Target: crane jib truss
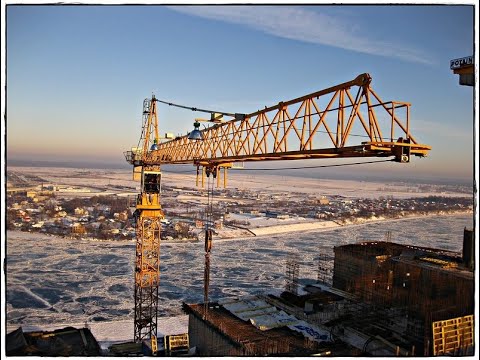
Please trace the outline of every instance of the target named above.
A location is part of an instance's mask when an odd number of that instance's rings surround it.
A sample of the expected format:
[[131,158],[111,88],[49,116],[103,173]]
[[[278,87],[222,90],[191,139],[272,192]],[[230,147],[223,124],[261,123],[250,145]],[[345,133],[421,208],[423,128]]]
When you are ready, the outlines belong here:
[[[225,171],[233,162],[330,158],[369,157],[393,157],[395,161],[404,163],[410,161],[412,155],[423,157],[431,150],[430,146],[418,143],[410,132],[410,103],[394,101],[383,102],[370,86],[371,76],[365,73],[350,81],[263,109],[249,114],[229,113],[219,113],[233,118],[219,121],[211,111],[177,105],[153,98],[144,100],[142,134],[137,148],[125,152],[126,161],[133,165],[134,179],[141,180],[141,191],[137,198],[135,215],[137,231],[135,270],[135,300],[134,339],[138,342],[150,339],[152,349],[156,349],[158,298],[160,271],[160,240],[161,220],[164,216],[160,202],[161,164],[193,164],[197,166],[197,185],[198,181],[198,168],[202,166],[202,174],[217,174],[217,170],[223,166]],[[189,109],[211,113],[214,125],[202,130],[203,141],[189,140],[188,135],[160,143],[156,105],[157,102]],[[208,255],[212,246],[206,247],[206,270],[209,263]],[[205,272],[206,303],[209,273]],[[365,140],[360,142],[351,141],[360,137]]]
[[[285,160],[320,158],[372,157],[394,156],[402,162],[401,154],[407,151],[410,155],[425,156],[432,147],[417,143],[410,131],[410,103],[394,101],[383,102],[370,86],[371,78],[368,74],[361,74],[351,81],[248,114],[241,120],[235,118],[202,130],[204,141],[192,141],[185,136],[159,144],[157,150],[148,152],[143,159],[145,164],[178,164],[193,163],[203,165],[213,165],[241,161]],[[360,136],[364,137],[365,141],[351,145],[351,139]],[[361,135],[351,133],[354,126]],[[379,108],[382,112],[383,124],[379,118]],[[403,162],[410,160],[403,157]]]

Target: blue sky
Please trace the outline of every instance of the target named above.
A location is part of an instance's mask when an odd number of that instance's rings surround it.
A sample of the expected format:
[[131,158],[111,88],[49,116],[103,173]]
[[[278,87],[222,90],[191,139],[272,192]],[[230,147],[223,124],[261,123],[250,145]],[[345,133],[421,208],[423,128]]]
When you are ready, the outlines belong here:
[[[411,122],[412,131],[417,140],[433,147],[430,156],[399,167],[394,164],[372,166],[373,173],[397,172],[404,177],[440,177],[466,179],[473,178],[473,88],[458,85],[458,76],[452,74],[448,63],[452,59],[473,54],[474,10],[472,6],[239,6],[168,7],[164,6],[20,6],[8,5],[6,10],[7,110],[7,160],[87,162],[118,164],[124,163],[123,152],[138,143],[141,127],[142,100],[154,93],[159,98],[185,105],[231,112],[249,112],[353,79],[360,73],[369,72],[373,79],[372,88],[384,99],[412,102]],[[162,131],[183,134],[191,130],[193,119],[201,114],[158,105]]]

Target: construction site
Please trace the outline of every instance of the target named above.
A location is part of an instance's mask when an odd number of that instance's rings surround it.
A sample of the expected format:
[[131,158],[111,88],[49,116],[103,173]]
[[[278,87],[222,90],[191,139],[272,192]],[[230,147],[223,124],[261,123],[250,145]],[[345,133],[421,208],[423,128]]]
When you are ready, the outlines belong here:
[[[188,332],[166,335],[158,344],[156,356],[337,356],[407,356],[474,355],[474,235],[472,230],[464,229],[463,254],[443,250],[384,241],[355,243],[334,247],[334,258],[318,255],[317,279],[299,279],[300,260],[293,255],[285,262],[285,287],[276,292],[268,291],[260,295],[221,298],[202,303],[183,304],[183,310],[188,316]],[[153,355],[149,341],[112,344],[107,351],[103,351],[88,328],[77,329],[71,327],[47,332],[25,332],[20,328],[7,336],[7,355],[63,355],[67,356],[132,355]]]
[[[225,299],[207,304],[184,304],[184,311],[189,314],[189,333],[190,345],[195,347],[198,355],[219,356],[266,356],[270,355],[291,356],[325,355],[338,356],[408,356],[473,355],[474,321],[474,280],[472,250],[473,243],[472,230],[465,229],[463,258],[458,254],[437,249],[403,245],[390,242],[365,242],[335,247],[335,254],[333,276],[327,282],[317,281],[301,286],[298,281],[298,264],[293,259],[287,263],[285,291],[279,296],[269,294],[247,298]],[[319,265],[319,278],[324,278],[325,270]]]
[[[372,80],[369,74],[361,74],[353,80],[248,114],[220,112],[173,104],[153,97],[143,102],[143,126],[138,146],[125,153],[126,161],[133,166],[133,178],[141,183],[135,210],[136,237],[134,275],[134,297],[133,342],[111,345],[109,355],[284,356],[405,356],[472,355],[474,351],[474,230],[464,229],[463,255],[443,250],[384,242],[364,242],[334,247],[334,259],[319,256],[317,280],[299,282],[299,260],[293,257],[286,262],[285,289],[279,293],[235,298],[209,299],[211,255],[214,242],[213,188],[227,185],[227,171],[238,163],[253,161],[364,158],[375,157],[407,165],[414,156],[425,157],[432,148],[416,141],[411,133],[410,103],[395,101],[383,102],[370,86]],[[197,185],[207,189],[204,224],[205,258],[203,280],[204,302],[196,304],[183,304],[183,309],[189,317],[188,333],[168,335],[159,340],[158,313],[160,274],[161,221],[164,217],[161,200],[161,166],[169,164],[194,164],[197,172]],[[185,136],[159,135],[157,103],[208,113],[209,119],[195,119],[194,130]],[[52,342],[43,352],[29,334],[18,331],[7,346],[7,353],[18,355],[59,355],[55,351],[59,334],[41,334],[43,345],[48,338]],[[85,332],[78,330],[83,347],[69,353],[64,346],[61,355],[89,355],[99,347],[86,341]],[[360,143],[351,137],[361,132],[367,140]],[[200,131],[200,122],[207,122],[210,126]]]

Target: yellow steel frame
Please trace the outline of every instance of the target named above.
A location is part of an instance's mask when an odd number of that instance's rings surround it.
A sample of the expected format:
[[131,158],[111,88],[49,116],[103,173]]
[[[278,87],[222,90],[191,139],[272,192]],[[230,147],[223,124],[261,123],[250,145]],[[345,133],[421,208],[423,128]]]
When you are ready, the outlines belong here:
[[164,344],[165,354],[166,356],[170,356],[174,355],[177,351],[184,351],[189,349],[189,335],[187,334],[180,334],[178,335],[168,335],[164,336]]
[[435,356],[451,354],[452,355],[457,351],[466,349],[474,344],[474,315],[469,315],[467,316],[439,321],[432,323],[433,337],[433,355]]
[[[192,141],[186,136],[159,144],[158,150],[149,152],[144,159],[147,164],[168,164],[191,163],[214,166],[225,163],[240,161],[287,160],[314,158],[330,158],[394,156],[399,148],[409,147],[411,155],[425,156],[432,147],[417,143],[410,131],[410,103],[394,101],[383,102],[370,86],[371,78],[368,74],[363,74],[351,81],[298,98],[246,115],[244,120],[232,120],[203,129],[204,141]],[[380,125],[377,109],[383,110],[382,116],[388,118],[387,124]],[[351,145],[350,137],[363,136],[366,141]],[[351,134],[355,125],[362,134]],[[358,87],[354,97],[351,87]],[[404,119],[399,118],[402,112]],[[322,108],[321,101],[326,104]]]
[[155,96],[153,95],[151,100],[147,99],[144,100],[144,127],[142,130],[142,136],[140,140],[141,144],[143,139],[142,150],[142,159],[146,158],[149,150],[150,144],[152,137],[154,137],[154,141],[158,144],[159,142],[158,125],[157,106]]
[[137,234],[136,249],[135,272],[135,296],[134,329],[134,339],[138,342],[149,339],[157,334],[157,320],[159,273],[160,251],[160,240],[161,220],[163,217],[161,210],[142,211],[137,221]]
[[145,181],[145,174],[152,174],[160,176],[160,166],[156,165],[148,166],[142,161],[150,149],[152,137],[158,142],[158,121],[155,98],[151,100],[145,99],[143,113],[144,122],[140,142],[142,146],[141,151],[136,151],[131,158],[131,162],[134,166],[134,171],[141,177],[141,193],[137,196],[136,211],[136,244],[134,298],[135,303],[134,316],[134,340],[138,342],[151,339],[152,350],[155,354],[157,329],[158,292],[160,277],[160,242],[161,220],[164,216],[160,205],[160,189],[147,189]]
[[[417,143],[410,131],[410,104],[402,102],[383,102],[370,86],[371,78],[369,74],[361,74],[353,80],[248,114],[243,117],[220,123],[216,120],[213,126],[202,131],[204,141],[192,141],[186,136],[160,144],[158,134],[158,122],[155,96],[144,101],[142,133],[138,147],[125,153],[126,160],[134,166],[134,180],[145,171],[160,171],[160,164],[192,163],[202,168],[202,186],[204,182],[205,171],[214,172],[223,167],[225,186],[227,168],[232,167],[232,162],[245,161],[287,160],[319,158],[376,157],[396,156],[397,161],[408,162],[410,155],[425,156],[432,147]],[[137,200],[137,236],[135,278],[135,342],[156,337],[159,275],[160,234],[162,214],[159,195],[142,189]],[[352,145],[350,139],[355,136],[363,136],[366,140]],[[375,110],[383,110],[383,119]],[[150,148],[155,141],[157,149]],[[355,129],[363,134],[351,133]],[[200,178],[197,170],[197,186]],[[351,92],[355,86],[356,94]]]

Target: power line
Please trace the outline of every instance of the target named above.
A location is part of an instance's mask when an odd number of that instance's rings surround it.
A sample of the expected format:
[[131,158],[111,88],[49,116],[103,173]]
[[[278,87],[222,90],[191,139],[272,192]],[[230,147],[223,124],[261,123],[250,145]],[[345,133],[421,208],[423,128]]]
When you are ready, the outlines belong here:
[[[232,131],[225,134],[221,134],[216,136],[209,136],[208,138],[209,140],[222,139],[228,136],[233,136],[239,133],[247,133],[253,130],[263,129],[280,124],[281,123],[277,121],[270,124],[264,124],[253,127],[243,129],[243,128],[237,131]],[[322,130],[317,130],[314,132],[310,129],[306,129],[305,131],[309,133],[319,133],[335,135],[337,134],[334,132],[330,132]],[[353,134],[349,134],[350,137],[355,137],[370,138],[370,135]],[[299,131],[303,131],[304,129],[302,126],[296,129]],[[297,120],[302,117],[297,117],[290,120]],[[210,129],[212,127],[207,127],[206,130]],[[264,134],[269,133],[264,130]],[[273,131],[272,134],[273,137]]]
[[[212,114],[221,114],[225,116],[230,116],[235,118],[235,120],[240,120],[244,121],[246,117],[246,114],[240,113],[230,113],[210,110],[194,107],[177,104],[168,101],[162,100],[155,98],[155,101],[171,106],[186,109],[188,110],[202,112]],[[265,124],[255,127],[248,128],[240,130],[240,133],[267,127],[280,123],[278,121],[273,123],[273,120],[271,124]],[[331,112],[337,109],[326,109],[323,111],[318,111],[310,113],[309,116],[318,115],[318,116],[322,115],[327,112]],[[307,116],[306,114],[302,115],[296,116],[289,118],[290,122],[303,118]],[[354,134],[350,134],[348,136],[369,138],[370,136],[366,135]],[[317,130],[316,133],[331,133],[327,131]],[[351,105],[347,105],[342,108],[346,108],[344,109],[354,106],[353,102]],[[303,128],[299,128],[298,131],[303,131]],[[226,135],[233,135],[236,133],[232,132],[232,133]],[[363,102],[359,105],[365,104],[367,102]],[[311,130],[307,130],[307,132],[311,133]],[[216,137],[210,137],[213,139]]]
[[395,161],[394,159],[390,159],[388,160],[370,161],[364,162],[346,163],[342,164],[324,165],[313,166],[295,167],[273,168],[265,168],[243,169],[233,168],[230,170],[251,171],[269,171],[290,170],[294,170],[305,169],[318,168],[339,167],[343,166],[360,165],[376,163],[391,162]]
[[[387,160],[382,160],[372,161],[360,162],[348,163],[338,164],[324,165],[310,166],[294,167],[272,168],[232,168],[229,170],[246,171],[269,171],[292,170],[309,169],[316,168],[320,168],[337,167],[357,165],[372,164],[376,163],[393,162],[396,160],[394,159],[389,159]],[[191,173],[196,172],[196,170],[178,171],[168,170],[164,172],[177,173]]]
[[170,102],[158,99],[155,98],[155,101],[171,106],[177,107],[179,108],[188,109],[188,110],[201,112],[213,114],[222,114],[222,115],[235,117],[236,115],[237,114],[223,112],[210,110],[203,109],[195,107],[191,107],[177,104]]
[[171,170],[162,170],[162,172],[171,173],[193,173],[197,171],[195,170],[179,171]]

